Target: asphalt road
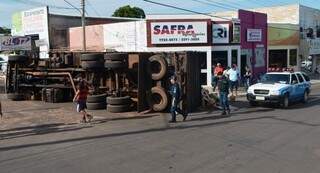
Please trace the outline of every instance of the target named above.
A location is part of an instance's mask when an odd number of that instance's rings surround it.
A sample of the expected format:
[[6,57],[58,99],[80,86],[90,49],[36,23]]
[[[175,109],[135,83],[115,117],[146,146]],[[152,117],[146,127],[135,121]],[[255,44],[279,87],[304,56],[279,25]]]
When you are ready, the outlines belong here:
[[292,106],[287,110],[270,107],[264,107],[250,108],[246,102],[239,102],[234,104],[232,117],[226,119],[219,116],[220,112],[214,111],[196,113],[189,117],[189,121],[167,125],[167,115],[158,116],[150,118],[110,121],[97,121],[90,125],[79,125],[75,124],[65,125],[53,124],[42,127],[28,127],[16,129],[0,130],[0,173],[42,173],[85,172],[124,173],[128,172],[137,173],[161,173],[170,172],[193,173],[239,173],[320,173],[320,87],[313,90],[309,103],[305,105],[301,103]]

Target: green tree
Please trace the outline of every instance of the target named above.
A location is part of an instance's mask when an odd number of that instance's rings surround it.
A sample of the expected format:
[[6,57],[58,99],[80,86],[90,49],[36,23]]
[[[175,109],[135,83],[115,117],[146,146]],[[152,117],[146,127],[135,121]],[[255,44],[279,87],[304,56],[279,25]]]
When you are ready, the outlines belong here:
[[127,5],[119,8],[114,12],[112,16],[115,17],[120,17],[137,18],[145,18],[145,15],[144,10],[140,9],[142,8],[134,7],[129,6],[131,5]]
[[10,35],[9,34],[11,33],[11,29],[4,27],[0,27],[0,34]]

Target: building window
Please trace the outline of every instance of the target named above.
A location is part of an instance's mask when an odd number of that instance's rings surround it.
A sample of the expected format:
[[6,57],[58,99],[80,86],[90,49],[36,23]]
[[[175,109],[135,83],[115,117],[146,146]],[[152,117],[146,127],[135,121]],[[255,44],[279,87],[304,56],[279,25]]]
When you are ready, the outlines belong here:
[[291,49],[289,54],[289,58],[290,66],[296,66],[297,64],[297,49]]
[[224,69],[225,68],[228,66],[228,51],[213,51],[212,54],[212,64],[215,65],[218,63],[220,63]]
[[307,31],[307,38],[309,38],[313,39],[314,37],[314,32],[313,28],[308,28]]
[[278,50],[269,50],[269,67],[274,68],[286,68],[287,66],[287,61],[288,63],[287,58],[288,50],[286,49],[280,49]]
[[238,50],[232,50],[232,54],[231,52],[232,56],[232,64],[236,64],[237,66],[238,62],[237,64],[238,60]]

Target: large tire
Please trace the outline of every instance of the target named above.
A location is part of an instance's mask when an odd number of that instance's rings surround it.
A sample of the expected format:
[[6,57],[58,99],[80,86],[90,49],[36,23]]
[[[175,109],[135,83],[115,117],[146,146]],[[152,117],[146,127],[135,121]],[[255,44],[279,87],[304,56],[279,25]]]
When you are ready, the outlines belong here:
[[107,111],[110,112],[115,113],[126,112],[130,110],[130,104],[124,105],[109,105],[108,103],[107,107]]
[[132,101],[130,96],[126,96],[122,97],[107,97],[107,104],[114,105],[126,105],[131,104]]
[[25,62],[28,60],[28,57],[23,55],[10,55],[8,58],[8,62],[22,62],[20,63]]
[[87,98],[87,102],[90,103],[96,103],[105,102],[106,100],[106,94],[102,94],[100,95],[89,95]]
[[289,106],[289,95],[287,94],[285,94],[283,98],[281,103],[281,107],[284,109],[287,109]]
[[85,69],[90,69],[99,70],[103,68],[103,63],[102,63],[98,61],[82,61],[81,64],[82,68]]
[[153,87],[151,90],[151,95],[149,99],[149,103],[154,111],[162,111],[166,109],[168,104],[168,97],[164,89],[160,87]]
[[168,66],[167,62],[163,56],[159,55],[154,55],[149,58],[148,69],[147,67],[148,72],[153,80],[159,80],[163,78],[166,75]]
[[115,69],[119,69],[126,68],[128,67],[127,63],[120,61],[109,61],[107,60],[104,65],[104,67],[108,69],[113,69],[111,70]]
[[104,55],[99,53],[94,53],[90,54],[82,54],[81,57],[81,61],[102,61],[104,59]]
[[304,93],[303,100],[302,101],[303,103],[307,103],[309,98],[309,92],[306,90]]
[[105,60],[116,61],[124,61],[128,59],[128,54],[126,53],[108,53],[110,54],[105,54],[104,60],[105,58]]
[[87,109],[90,110],[97,110],[106,109],[106,103],[105,102],[101,102],[99,103],[86,103],[87,105]]
[[253,101],[249,101],[249,105],[253,107],[257,106],[259,104],[257,102]]
[[7,99],[14,101],[19,101],[24,100],[24,95],[15,93],[9,93],[5,96],[7,96]]

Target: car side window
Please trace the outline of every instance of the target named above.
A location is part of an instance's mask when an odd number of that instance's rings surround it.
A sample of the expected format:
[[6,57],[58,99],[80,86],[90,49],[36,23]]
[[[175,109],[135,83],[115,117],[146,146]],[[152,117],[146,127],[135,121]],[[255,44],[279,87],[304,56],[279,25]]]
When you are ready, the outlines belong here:
[[290,75],[292,76],[291,83],[292,84],[296,84],[294,82],[298,83],[298,80],[295,74]]
[[300,83],[304,82],[304,80],[301,74],[297,73],[296,75],[298,76],[298,79]]
[[303,76],[306,81],[310,81],[309,75],[308,77],[306,74],[302,73]]

